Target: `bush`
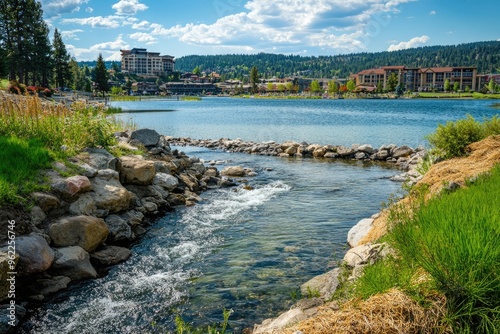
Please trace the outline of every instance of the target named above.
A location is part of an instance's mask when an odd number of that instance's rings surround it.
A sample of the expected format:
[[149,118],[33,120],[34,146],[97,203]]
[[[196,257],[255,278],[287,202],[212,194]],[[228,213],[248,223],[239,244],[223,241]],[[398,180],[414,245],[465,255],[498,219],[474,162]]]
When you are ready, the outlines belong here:
[[14,94],[24,94],[26,91],[26,85],[22,84],[17,81],[10,81],[8,86],[7,89],[8,92]]
[[490,135],[500,134],[500,119],[496,116],[489,120],[486,120],[482,123],[475,120],[471,115],[467,115],[466,119],[458,120],[454,122],[451,121],[446,123],[445,125],[439,124],[437,130],[433,133],[427,136],[427,138],[430,144],[439,151],[443,158],[450,158],[463,155],[466,153],[465,148],[470,144],[481,140]]
[[499,333],[500,325],[500,212],[497,207],[500,202],[500,165],[492,170],[491,175],[478,178],[471,187],[451,193],[444,193],[439,197],[420,204],[418,210],[413,210],[413,216],[401,209],[396,215],[401,221],[392,228],[391,237],[395,246],[400,252],[404,261],[416,264],[430,274],[439,290],[446,295],[451,325],[460,333]]

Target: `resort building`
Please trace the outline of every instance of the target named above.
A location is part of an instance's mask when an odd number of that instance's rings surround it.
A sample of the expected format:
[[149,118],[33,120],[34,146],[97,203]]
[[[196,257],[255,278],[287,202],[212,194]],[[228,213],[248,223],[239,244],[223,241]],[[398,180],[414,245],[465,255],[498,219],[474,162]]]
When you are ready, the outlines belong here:
[[386,66],[381,68],[364,70],[355,75],[356,86],[367,86],[376,87],[381,81],[383,89],[386,89],[389,77],[394,73],[397,75],[398,83],[404,85],[405,90],[414,91],[443,90],[446,81],[448,78],[452,88],[456,81],[459,85],[459,90],[478,90],[477,67],[444,67],[422,68],[408,68],[404,66]]
[[146,76],[155,76],[168,74],[174,71],[175,60],[173,56],[165,55],[161,56],[159,52],[147,52],[147,49],[139,48],[134,48],[131,50],[121,50],[121,54],[122,58],[121,62],[122,72]]

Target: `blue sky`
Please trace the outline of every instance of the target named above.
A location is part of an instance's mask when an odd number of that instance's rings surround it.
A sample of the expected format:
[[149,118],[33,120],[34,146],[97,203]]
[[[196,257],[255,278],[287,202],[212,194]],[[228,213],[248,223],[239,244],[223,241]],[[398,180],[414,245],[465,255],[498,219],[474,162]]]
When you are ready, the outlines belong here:
[[79,61],[96,59],[100,52],[106,60],[120,60],[120,49],[141,48],[177,57],[194,54],[202,55],[235,53],[242,54],[263,52],[308,55],[334,55],[355,52],[368,52],[389,51],[419,46],[456,44],[479,41],[500,40],[500,30],[497,23],[500,6],[500,0],[179,0],[41,0],[45,20],[50,24],[52,36],[55,27],[61,32],[68,51]]

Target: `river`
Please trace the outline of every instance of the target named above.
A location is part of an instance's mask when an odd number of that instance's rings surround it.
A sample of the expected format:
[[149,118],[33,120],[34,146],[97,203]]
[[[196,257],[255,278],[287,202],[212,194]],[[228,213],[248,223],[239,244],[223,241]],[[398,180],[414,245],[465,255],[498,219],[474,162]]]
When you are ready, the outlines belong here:
[[[376,213],[391,194],[397,192],[401,185],[387,179],[399,171],[387,166],[355,162],[335,162],[312,159],[288,159],[213,151],[203,148],[178,148],[205,161],[221,160],[221,168],[226,165],[241,165],[257,171],[257,176],[246,180],[253,190],[245,190],[241,185],[232,189],[211,190],[202,194],[203,202],[193,207],[178,209],[157,220],[139,242],[133,246],[133,256],[126,262],[111,268],[105,277],[72,285],[41,308],[31,313],[21,333],[144,333],[173,331],[176,314],[198,326],[221,321],[223,308],[234,310],[230,318],[231,330],[237,333],[285,310],[290,306],[299,286],[314,276],[334,268],[345,251],[347,231],[359,220]],[[258,141],[291,139],[313,143],[337,144],[368,143],[376,146],[386,143],[417,145],[425,144],[424,136],[436,128],[437,123],[459,118],[468,113],[479,119],[497,114],[487,101],[354,101],[302,100],[296,101],[221,99],[210,98],[198,102],[166,101],[115,104],[129,110],[174,110],[167,112],[149,112],[125,113],[119,116],[125,119],[131,118],[141,127],[149,127],[167,135],[197,138],[239,138]]]

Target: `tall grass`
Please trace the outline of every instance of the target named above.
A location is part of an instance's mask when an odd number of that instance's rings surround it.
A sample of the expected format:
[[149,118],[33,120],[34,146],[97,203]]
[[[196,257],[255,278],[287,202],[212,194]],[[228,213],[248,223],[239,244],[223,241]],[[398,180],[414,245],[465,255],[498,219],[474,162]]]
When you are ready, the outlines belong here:
[[447,306],[450,312],[449,319],[456,331],[462,333],[500,333],[500,167],[496,166],[491,172],[491,175],[479,178],[471,187],[451,193],[446,193],[425,203],[420,203],[413,216],[401,210],[398,215],[401,222],[395,225],[391,232],[393,242],[405,261],[416,264],[430,274],[439,289],[447,298]]
[[74,103],[70,108],[62,104],[47,102],[35,96],[22,96],[4,95],[0,100],[0,135],[11,136],[28,139],[36,139],[48,148],[57,152],[63,147],[69,153],[75,153],[86,147],[106,147],[114,143],[113,133],[115,129],[115,125],[107,116],[103,108],[90,106],[83,103]]
[[33,139],[29,140],[21,139],[14,137],[0,137],[0,206],[10,203],[16,203],[20,201],[23,194],[42,189],[43,185],[40,181],[39,170],[50,167],[51,157],[49,152],[40,141]]

